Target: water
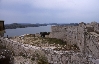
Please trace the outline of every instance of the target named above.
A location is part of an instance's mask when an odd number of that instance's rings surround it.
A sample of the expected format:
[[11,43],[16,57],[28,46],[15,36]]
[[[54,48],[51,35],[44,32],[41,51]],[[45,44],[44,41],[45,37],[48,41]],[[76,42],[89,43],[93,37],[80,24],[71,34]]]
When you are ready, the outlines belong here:
[[49,26],[44,26],[36,27],[32,27],[22,28],[12,29],[8,29],[4,30],[7,32],[5,33],[4,34],[5,38],[7,35],[11,37],[15,36],[19,36],[25,34],[33,34],[43,32],[51,32],[51,25],[47,25]]

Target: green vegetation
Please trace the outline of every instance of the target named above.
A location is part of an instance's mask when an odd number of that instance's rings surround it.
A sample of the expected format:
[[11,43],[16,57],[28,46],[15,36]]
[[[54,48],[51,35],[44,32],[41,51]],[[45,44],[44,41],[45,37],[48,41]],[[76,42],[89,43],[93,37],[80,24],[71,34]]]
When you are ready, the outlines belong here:
[[47,58],[48,57],[44,57],[46,56],[40,54],[36,52],[35,51],[35,55],[32,55],[34,56],[30,59],[33,61],[35,61],[36,60],[38,64],[49,64]]
[[[41,46],[39,47],[46,46],[53,46],[57,47],[53,50],[65,50],[63,51],[68,50],[75,50],[75,51],[79,50],[79,46],[78,48],[76,44],[72,45],[67,44],[67,42],[60,39],[55,38],[51,38],[41,37],[34,37],[36,38],[32,37],[24,37],[23,42],[23,43],[28,44],[30,44],[34,46]],[[21,41],[21,40],[20,39],[20,41]]]
[[53,38],[43,38],[41,39],[45,42],[44,43],[48,42],[50,44],[55,44],[53,43],[61,45],[66,45],[66,42],[62,41],[64,40]]
[[38,60],[38,64],[48,64],[48,62],[46,58],[44,57],[40,57]]

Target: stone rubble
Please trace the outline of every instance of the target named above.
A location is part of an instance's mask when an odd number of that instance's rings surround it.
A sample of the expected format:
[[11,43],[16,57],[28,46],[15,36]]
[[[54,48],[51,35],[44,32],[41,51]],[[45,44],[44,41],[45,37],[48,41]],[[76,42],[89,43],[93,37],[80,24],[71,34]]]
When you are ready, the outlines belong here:
[[23,44],[23,43],[16,42],[10,39],[1,37],[0,40],[1,45],[5,46],[10,50],[12,50],[17,57],[18,55],[19,57],[20,53],[24,55],[28,58],[32,57],[32,56],[36,54],[34,53],[39,53],[39,54],[44,56],[47,57],[49,63],[58,64],[85,64],[85,61],[87,60],[83,60],[83,56],[78,56],[83,54],[72,52],[74,51],[60,51],[62,50],[58,51],[52,49],[55,47],[49,47],[51,48],[47,47],[38,47],[27,44]]

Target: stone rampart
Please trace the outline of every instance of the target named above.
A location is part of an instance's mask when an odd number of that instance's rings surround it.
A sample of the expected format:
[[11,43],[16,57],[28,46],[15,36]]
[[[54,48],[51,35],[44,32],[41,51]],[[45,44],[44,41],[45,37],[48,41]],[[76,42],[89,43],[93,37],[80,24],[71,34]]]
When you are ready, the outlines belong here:
[[85,47],[86,50],[85,50],[88,54],[93,56],[95,59],[99,59],[99,35],[94,32],[91,32],[87,34],[86,37],[86,43],[85,41],[86,45],[86,49]]
[[85,25],[86,24],[83,23],[79,24],[79,26],[52,26],[52,32],[51,32],[49,37],[52,38],[56,38],[61,39],[67,42],[67,44],[72,44],[70,45],[77,44],[78,45],[82,53],[83,51],[84,46],[85,45],[81,46],[81,43],[84,44],[84,35],[85,29]]
[[[74,44],[78,44],[77,45],[82,53],[90,54],[91,55],[96,58],[99,58],[99,54],[98,56],[99,52],[99,24],[97,22],[93,22],[88,24],[83,23],[79,23],[79,26],[54,26],[52,27],[52,31],[50,35],[51,38],[55,38],[62,39],[65,41],[67,41],[67,44],[72,44],[70,45]],[[89,35],[86,34],[87,32],[88,34]]]

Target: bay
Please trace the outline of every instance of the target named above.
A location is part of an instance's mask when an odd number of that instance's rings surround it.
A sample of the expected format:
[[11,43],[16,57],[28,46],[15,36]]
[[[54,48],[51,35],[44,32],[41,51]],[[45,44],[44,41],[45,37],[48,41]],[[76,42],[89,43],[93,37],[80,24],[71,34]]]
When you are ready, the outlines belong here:
[[18,36],[25,34],[34,34],[42,32],[51,32],[51,25],[47,25],[47,26],[33,27],[22,28],[12,29],[6,29],[5,32],[7,33],[4,33],[5,38],[8,34],[9,37]]

